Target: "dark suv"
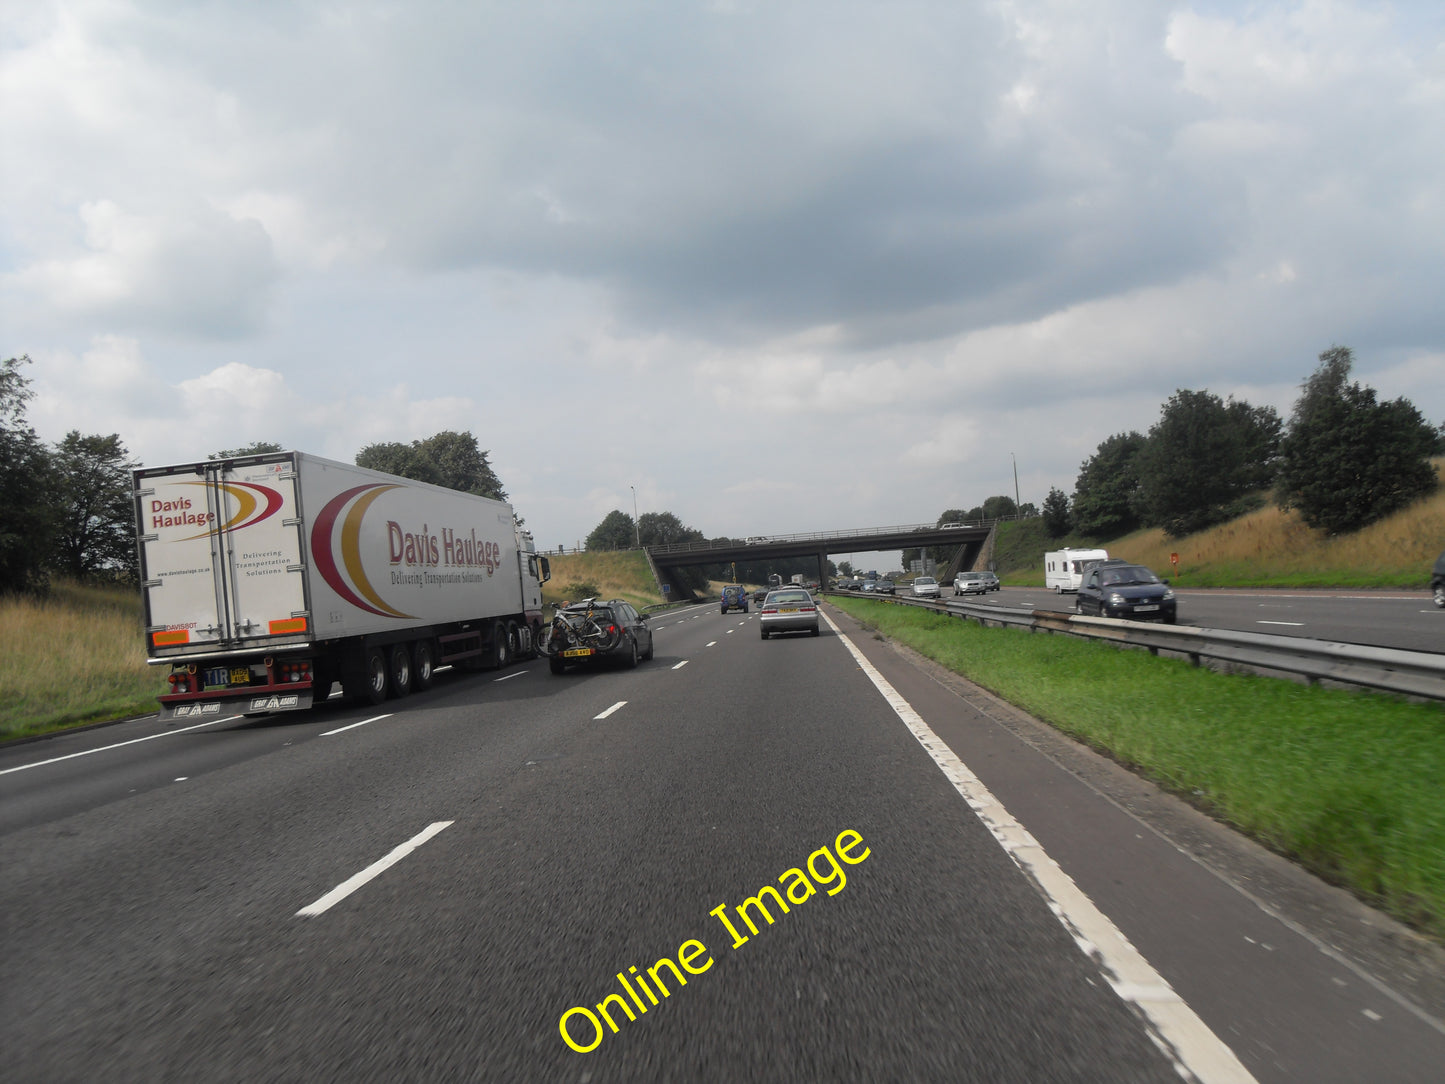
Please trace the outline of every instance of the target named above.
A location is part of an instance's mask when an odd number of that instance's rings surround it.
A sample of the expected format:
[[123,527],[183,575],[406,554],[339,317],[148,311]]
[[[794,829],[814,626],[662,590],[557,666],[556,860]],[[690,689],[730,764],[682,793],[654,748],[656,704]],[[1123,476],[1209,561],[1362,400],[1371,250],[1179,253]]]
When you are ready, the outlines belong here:
[[1156,620],[1172,624],[1177,620],[1177,601],[1171,588],[1146,567],[1121,560],[1109,559],[1088,569],[1078,590],[1075,605],[1076,612],[1104,617]]
[[590,615],[590,619],[603,631],[616,634],[615,645],[603,651],[582,643],[548,659],[552,674],[562,674],[569,664],[590,664],[606,659],[621,659],[627,667],[636,667],[640,661],[654,658],[653,635],[645,616],[624,600],[614,599],[601,602],[595,600],[574,604],[564,608],[563,613]]
[[741,585],[732,584],[723,587],[721,597],[721,613],[726,614],[737,608],[746,613],[749,609],[749,595],[747,589]]

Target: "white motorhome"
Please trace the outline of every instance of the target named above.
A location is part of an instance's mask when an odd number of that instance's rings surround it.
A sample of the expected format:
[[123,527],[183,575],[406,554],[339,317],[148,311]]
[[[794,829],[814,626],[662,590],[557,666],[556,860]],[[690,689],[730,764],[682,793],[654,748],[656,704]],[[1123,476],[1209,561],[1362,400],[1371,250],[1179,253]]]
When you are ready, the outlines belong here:
[[1046,552],[1044,556],[1045,570],[1045,587],[1053,589],[1055,593],[1078,592],[1084,573],[1095,564],[1108,559],[1109,555],[1105,549],[1066,549]]

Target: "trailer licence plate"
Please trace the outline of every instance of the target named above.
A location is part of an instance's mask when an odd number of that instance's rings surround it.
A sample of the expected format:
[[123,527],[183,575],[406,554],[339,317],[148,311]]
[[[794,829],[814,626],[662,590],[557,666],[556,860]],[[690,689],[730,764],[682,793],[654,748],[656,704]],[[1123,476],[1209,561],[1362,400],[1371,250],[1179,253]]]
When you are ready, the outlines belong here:
[[251,681],[251,676],[249,668],[243,667],[230,668],[220,667],[206,669],[204,676],[205,687],[249,685]]
[[583,657],[594,655],[594,649],[590,648],[573,648],[562,651],[562,656],[566,658]]

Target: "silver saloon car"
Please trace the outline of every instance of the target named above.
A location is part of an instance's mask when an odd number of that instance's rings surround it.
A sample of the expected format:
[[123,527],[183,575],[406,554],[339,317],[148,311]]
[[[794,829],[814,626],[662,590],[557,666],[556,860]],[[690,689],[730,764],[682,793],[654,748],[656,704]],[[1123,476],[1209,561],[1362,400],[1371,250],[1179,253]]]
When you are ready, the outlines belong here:
[[917,576],[912,583],[912,594],[916,597],[929,597],[936,598],[940,597],[940,588],[936,579],[930,576]]
[[810,593],[800,588],[785,588],[769,592],[759,611],[760,633],[762,639],[766,640],[775,633],[786,632],[809,632],[813,637],[820,634],[817,606]]

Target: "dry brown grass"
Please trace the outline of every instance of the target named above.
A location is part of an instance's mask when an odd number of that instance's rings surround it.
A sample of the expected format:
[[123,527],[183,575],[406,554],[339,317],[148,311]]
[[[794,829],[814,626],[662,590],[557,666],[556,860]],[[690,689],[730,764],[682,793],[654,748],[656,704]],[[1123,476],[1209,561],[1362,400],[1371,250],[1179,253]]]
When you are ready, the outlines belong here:
[[[1445,547],[1445,490],[1442,486],[1435,494],[1396,514],[1351,534],[1331,537],[1306,526],[1294,512],[1284,512],[1272,505],[1196,535],[1170,540],[1158,528],[1137,532],[1107,544],[1110,554],[1144,564],[1167,576],[1171,574],[1170,553],[1180,554],[1178,582],[1185,585],[1382,586],[1421,587],[1427,583],[1432,563]],[[1437,473],[1445,462],[1436,459]]]
[[147,667],[140,600],[135,590],[88,588],[59,583],[45,601],[21,597],[0,598],[0,738],[43,731],[63,724],[156,710],[156,698],[164,687],[163,671]]
[[624,599],[639,607],[660,604],[663,600],[642,551],[615,551],[549,556],[552,578],[543,588],[544,601],[550,603],[571,597],[570,586],[576,584],[590,584],[598,590],[598,597]]

